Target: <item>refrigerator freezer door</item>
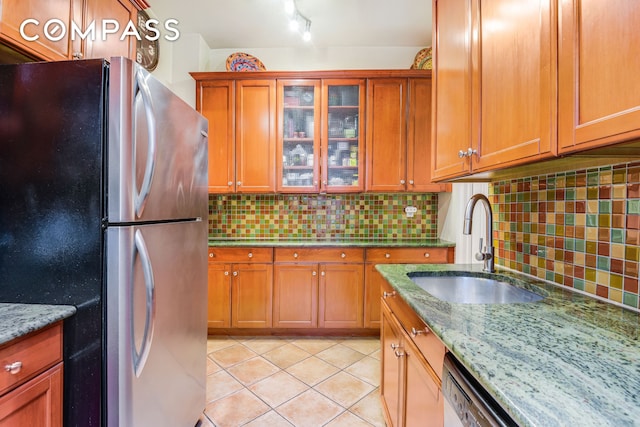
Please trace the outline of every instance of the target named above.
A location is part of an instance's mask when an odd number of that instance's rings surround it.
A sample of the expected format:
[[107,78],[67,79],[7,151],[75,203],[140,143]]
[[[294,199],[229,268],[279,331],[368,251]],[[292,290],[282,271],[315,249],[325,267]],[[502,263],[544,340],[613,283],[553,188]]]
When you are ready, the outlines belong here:
[[135,226],[111,227],[107,228],[107,373],[107,426],[184,426],[195,425],[205,406],[207,254],[206,239],[206,221],[194,221]]
[[207,218],[207,205],[200,202],[207,199],[207,120],[142,68],[128,59],[118,57],[111,60],[109,98],[109,148],[107,185],[108,201],[107,212],[109,224],[189,218]]

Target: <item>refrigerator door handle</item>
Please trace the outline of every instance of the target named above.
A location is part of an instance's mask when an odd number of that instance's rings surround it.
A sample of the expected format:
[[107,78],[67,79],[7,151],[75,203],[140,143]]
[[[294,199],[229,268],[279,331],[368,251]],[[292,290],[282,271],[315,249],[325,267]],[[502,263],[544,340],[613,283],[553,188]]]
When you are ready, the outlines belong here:
[[[156,165],[157,148],[156,129],[155,115],[152,101],[151,92],[141,68],[136,67],[134,93],[135,98],[140,92],[147,121],[148,135],[148,146],[144,177],[139,193],[136,185],[134,185],[135,197],[135,209],[137,217],[140,218],[144,209],[145,204],[150,192],[151,186]],[[133,112],[134,116],[133,125],[133,135],[134,145],[133,149],[134,157],[134,165],[136,164],[135,159],[135,129],[136,123],[135,118],[136,110],[134,107]],[[133,175],[135,182],[135,172]]]
[[[144,239],[140,230],[136,230],[135,235],[135,251],[139,254],[142,265],[145,282],[146,298],[146,306],[145,323],[142,341],[139,352],[135,343],[134,317],[132,312],[131,319],[131,334],[133,354],[133,360],[134,370],[136,377],[140,377],[149,354],[154,330],[156,312],[155,285],[151,263],[147,248]],[[133,298],[133,288],[131,294]]]

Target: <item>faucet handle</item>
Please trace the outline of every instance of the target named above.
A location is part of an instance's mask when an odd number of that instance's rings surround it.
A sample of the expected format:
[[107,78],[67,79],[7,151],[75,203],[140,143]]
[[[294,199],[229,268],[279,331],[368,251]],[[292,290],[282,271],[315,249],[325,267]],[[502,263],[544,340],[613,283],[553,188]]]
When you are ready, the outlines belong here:
[[476,260],[481,261],[485,260],[486,259],[486,255],[483,251],[483,238],[480,238],[479,241],[479,250],[475,255]]

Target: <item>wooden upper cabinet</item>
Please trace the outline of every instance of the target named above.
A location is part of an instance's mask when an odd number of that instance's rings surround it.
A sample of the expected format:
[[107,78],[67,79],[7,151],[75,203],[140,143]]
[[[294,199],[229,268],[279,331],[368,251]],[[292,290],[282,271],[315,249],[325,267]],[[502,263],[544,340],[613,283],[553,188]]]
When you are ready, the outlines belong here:
[[557,113],[556,0],[486,0],[462,0],[448,1],[434,0],[435,91],[434,132],[434,176],[439,179],[454,177],[526,163],[555,155],[557,151],[556,134]]
[[638,52],[640,44],[640,9],[637,2],[626,0],[590,1],[572,0],[562,0],[560,4],[559,71],[559,148],[562,153],[601,146],[640,137],[640,92],[638,81],[640,74],[640,56]]
[[[7,44],[35,59],[50,60],[63,60],[71,58],[71,49],[69,33],[73,13],[71,0],[28,1],[24,0],[5,0],[0,2],[0,42]],[[45,35],[44,29],[47,22],[53,19],[58,20],[64,24],[64,29],[58,24],[49,25],[49,33],[62,35],[62,29],[66,32],[60,40],[53,40]],[[35,19],[39,24],[27,23],[24,27],[25,36],[38,39],[34,40],[27,40],[20,34],[20,27],[26,19]]]
[[366,191],[390,191],[431,192],[448,191],[447,187],[432,182],[431,171],[431,107],[432,101],[431,78],[414,78],[402,79],[380,78],[368,80],[367,119],[367,144]]
[[[113,56],[122,56],[135,59],[135,54],[136,38],[130,36],[120,41],[120,36],[125,29],[129,21],[136,23],[137,19],[137,10],[129,0],[84,0],[84,28],[88,26],[91,22],[95,22],[96,36],[88,38],[82,42],[81,52],[84,58],[109,58]],[[101,24],[104,19],[114,20],[118,22],[119,30],[114,34],[107,34],[103,41],[102,25]],[[74,53],[78,51],[78,44],[74,41]],[[74,13],[76,21],[78,21],[78,14]],[[108,29],[114,26],[109,24]]]
[[320,92],[320,80],[298,79],[290,80],[278,79],[277,84],[277,96],[278,110],[276,163],[277,167],[276,184],[278,192],[291,192],[295,193],[316,192],[320,189],[320,170],[319,166],[320,152]]
[[437,184],[432,181],[432,173],[431,169],[432,161],[432,124],[431,120],[432,100],[432,79],[409,79],[408,110],[407,155],[406,190],[412,192],[438,192],[451,191],[450,185]]
[[[472,129],[480,129],[477,154],[471,157],[473,171],[495,169],[553,156],[556,151],[556,120],[557,110],[556,81],[557,71],[556,48],[557,38],[556,23],[556,0],[491,0],[478,2],[479,27],[476,31],[478,44],[472,57],[479,67],[473,67],[472,82],[479,90],[479,113],[473,114]],[[477,126],[473,119],[479,121]]]
[[383,79],[368,79],[366,113],[367,117],[366,134],[366,190],[371,191],[404,191],[406,182],[406,146],[407,124],[406,118],[407,98],[407,79]]
[[276,80],[237,80],[236,86],[235,125],[236,169],[236,191],[243,193],[257,193],[274,192],[276,172],[275,162],[276,144]]
[[209,193],[226,193],[235,191],[235,140],[234,117],[235,103],[234,82],[230,80],[199,81],[196,102],[196,109],[208,119],[208,135],[209,139],[208,154],[208,169]]
[[460,152],[465,152],[471,147],[472,139],[471,117],[472,111],[471,60],[471,43],[472,39],[471,18],[471,0],[432,0],[433,34],[433,66],[432,77],[433,81],[432,144],[432,173],[435,179],[443,179],[468,174],[471,170],[468,158],[458,156]]

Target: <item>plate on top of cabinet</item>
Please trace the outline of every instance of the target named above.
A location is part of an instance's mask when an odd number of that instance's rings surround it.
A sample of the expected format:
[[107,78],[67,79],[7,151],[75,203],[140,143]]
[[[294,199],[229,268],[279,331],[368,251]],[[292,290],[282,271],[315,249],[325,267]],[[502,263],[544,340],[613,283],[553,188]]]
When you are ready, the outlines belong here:
[[252,55],[245,53],[241,52],[237,52],[230,55],[229,56],[226,61],[226,69],[229,71],[265,71],[266,69],[263,63],[257,58]]

